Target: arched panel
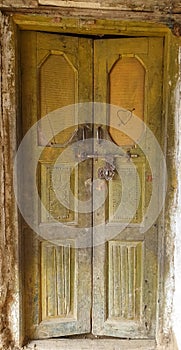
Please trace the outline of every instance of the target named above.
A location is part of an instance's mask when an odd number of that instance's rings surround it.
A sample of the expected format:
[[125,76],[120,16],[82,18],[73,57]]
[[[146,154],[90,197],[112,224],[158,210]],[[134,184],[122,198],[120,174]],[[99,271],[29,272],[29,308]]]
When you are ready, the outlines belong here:
[[[144,120],[144,110],[145,88],[145,69],[139,60],[135,57],[130,57],[124,56],[116,62],[112,68],[109,74],[109,88],[110,104],[117,105],[129,111],[133,111],[134,109],[134,114],[143,120]],[[111,136],[115,143],[121,146],[134,144],[134,141],[130,139],[127,135],[115,129],[110,127],[110,132]],[[112,124],[114,116],[111,113],[111,108],[110,110],[110,125]]]
[[[39,114],[41,118],[48,114],[48,113],[63,107],[73,104],[77,102],[78,87],[77,86],[77,72],[65,54],[57,53],[52,52],[42,63],[39,69],[39,79],[40,109]],[[55,137],[52,136],[53,142],[60,143],[66,142],[71,136],[73,131],[72,128],[64,131],[60,134]],[[75,114],[72,120],[68,122],[74,125],[75,121]],[[66,128],[66,117],[65,119],[65,130]]]

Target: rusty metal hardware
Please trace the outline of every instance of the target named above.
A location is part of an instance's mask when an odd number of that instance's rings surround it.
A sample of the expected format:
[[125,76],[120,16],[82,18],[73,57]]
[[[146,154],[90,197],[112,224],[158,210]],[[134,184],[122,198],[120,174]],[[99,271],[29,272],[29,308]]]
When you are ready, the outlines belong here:
[[100,145],[101,139],[103,139],[103,131],[102,126],[98,126],[97,131],[97,140]]
[[138,154],[134,154],[133,152],[133,155],[129,149],[126,153],[129,160],[132,158],[137,158],[140,156]]
[[105,166],[106,167],[102,167],[98,169],[98,178],[101,179],[106,179],[104,180],[108,181],[112,180],[115,174],[115,167],[112,165],[107,163]]

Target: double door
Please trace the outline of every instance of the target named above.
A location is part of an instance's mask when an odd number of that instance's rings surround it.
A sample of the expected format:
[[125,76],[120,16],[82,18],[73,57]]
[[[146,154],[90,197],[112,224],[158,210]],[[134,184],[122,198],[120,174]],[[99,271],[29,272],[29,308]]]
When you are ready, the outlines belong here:
[[[41,201],[38,205],[31,199],[32,210],[38,221],[42,234],[38,235],[26,223],[22,221],[24,281],[24,320],[26,336],[38,339],[82,334],[126,338],[153,338],[155,334],[156,321],[158,278],[158,221],[156,216],[151,224],[146,224],[150,220],[148,209],[155,183],[148,157],[144,150],[149,150],[149,137],[144,137],[144,148],[138,143],[147,129],[151,130],[156,140],[161,143],[163,38],[89,38],[79,36],[22,31],[20,35],[20,48],[22,124],[23,135],[37,122],[37,147],[40,151],[36,174],[38,191]],[[157,168],[157,149],[151,142],[151,154]],[[30,161],[29,168],[24,169],[25,176],[33,176]],[[49,130],[49,140],[46,139],[46,131],[43,125],[44,116]],[[159,199],[155,198],[154,208],[158,213]],[[134,121],[129,130],[123,129]]]

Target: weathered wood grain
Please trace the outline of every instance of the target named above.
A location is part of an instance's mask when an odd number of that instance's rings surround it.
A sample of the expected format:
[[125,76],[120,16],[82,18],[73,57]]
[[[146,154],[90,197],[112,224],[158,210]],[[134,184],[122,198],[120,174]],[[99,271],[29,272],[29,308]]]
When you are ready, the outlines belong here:
[[0,7],[4,7],[4,8],[8,7],[25,8],[29,8],[36,7],[38,5],[37,0],[11,0],[13,1],[9,0],[1,0],[0,3]]
[[47,350],[51,349],[78,350],[105,350],[103,349],[110,350],[129,350],[154,350],[156,349],[154,341],[142,341],[136,340],[132,341],[118,340],[119,339],[113,340],[109,339],[103,340],[101,339],[97,340],[83,339],[85,340],[77,339],[73,339],[69,340],[54,340],[34,341],[29,344],[26,349]]
[[62,0],[38,0],[38,4],[42,5],[61,6],[79,7],[98,8],[118,8],[123,10],[140,11],[154,11],[154,9],[165,9],[167,6],[169,10],[170,5],[170,1],[168,0],[162,1],[161,4],[158,0],[150,1],[152,0],[147,1],[139,0],[135,2],[135,1],[111,0],[103,1],[101,0],[97,1],[93,0],[88,2],[89,1],[84,0],[76,1],[70,0],[66,1]]
[[110,9],[108,10],[115,9],[124,11],[141,12],[153,12],[157,13],[160,12],[177,13],[181,13],[181,5],[179,0],[176,0],[171,3],[170,0],[165,0],[161,2],[157,0],[147,0],[149,1],[137,0],[136,2],[133,0],[129,1],[119,0],[104,0],[106,1],[100,0],[99,1],[93,0],[89,1],[85,0],[66,0],[68,1],[62,0],[0,0],[0,7],[5,8],[36,8],[44,6],[51,6],[67,8],[81,8],[104,9]]

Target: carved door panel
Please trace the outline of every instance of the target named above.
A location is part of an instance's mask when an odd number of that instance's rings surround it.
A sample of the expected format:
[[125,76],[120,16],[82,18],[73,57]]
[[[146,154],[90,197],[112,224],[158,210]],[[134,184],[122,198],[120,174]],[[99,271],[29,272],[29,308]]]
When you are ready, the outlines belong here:
[[[62,114],[58,111],[65,106],[92,99],[92,41],[87,39],[51,34],[47,34],[32,32],[21,32],[21,71],[22,93],[22,127],[24,135],[34,123],[38,121],[36,145],[29,144],[29,152],[34,156],[36,146],[40,155],[37,167],[37,179],[41,203],[35,203],[31,177],[35,176],[31,169],[31,159],[28,168],[24,169],[25,174],[24,179],[32,189],[32,198],[27,199],[32,207],[30,209],[32,215],[39,223],[43,235],[37,236],[24,222],[23,226],[24,240],[24,287],[25,293],[24,306],[26,335],[30,338],[43,338],[85,333],[90,333],[91,285],[91,248],[76,248],[76,242],[77,238],[73,230],[77,226],[84,227],[91,224],[91,215],[78,214],[68,194],[67,179],[70,179],[72,192],[79,199],[83,201],[88,200],[90,193],[86,191],[83,185],[90,177],[92,170],[92,160],[83,161],[75,167],[71,160],[71,152],[61,162],[57,161],[65,150],[71,139],[78,140],[83,131],[79,126],[81,113],[70,107]],[[61,193],[66,201],[65,205],[61,204],[54,191],[53,180],[57,182],[57,192],[61,184]],[[64,226],[64,230],[61,234],[57,233],[57,225],[60,221]],[[48,127],[41,120],[41,119],[48,114]],[[47,128],[52,136],[47,144],[46,132]],[[72,230],[66,231],[67,224]],[[91,114],[89,120],[91,133]],[[58,125],[52,120],[56,116],[56,121]],[[61,131],[57,133],[57,126]]]
[[[161,38],[124,38],[118,39],[97,40],[94,44],[94,100],[104,102],[121,107],[112,107],[102,110],[102,137],[114,142],[131,160],[119,157],[113,157],[115,173],[111,181],[107,181],[108,195],[104,206],[93,212],[94,233],[93,238],[97,240],[97,224],[105,223],[104,233],[107,238],[104,244],[94,247],[93,256],[93,269],[94,273],[93,282],[93,334],[112,336],[127,338],[139,338],[154,337],[155,331],[157,296],[158,266],[158,228],[156,218],[159,211],[159,190],[153,174],[154,169],[150,169],[149,162],[149,157],[153,159],[157,175],[161,177],[159,158],[157,151],[156,143],[152,142],[148,131],[141,123],[141,129],[137,120],[133,123],[133,114],[143,121],[151,130],[156,138],[161,142],[161,130],[163,43]],[[152,211],[147,214],[147,210],[153,193],[153,186],[157,188]],[[98,160],[94,165],[94,177],[96,178],[100,168],[107,166]],[[101,141],[97,144],[96,152],[101,153]],[[119,129],[120,124],[127,130],[128,136]],[[95,107],[95,114],[99,114],[99,108]],[[118,207],[122,201],[122,207]],[[124,228],[126,221],[128,225]]]
[[[128,338],[153,338],[155,333],[158,269],[158,242],[157,221],[146,231],[142,230],[149,217],[145,215],[152,195],[152,173],[146,156],[138,142],[144,132],[135,126],[135,138],[120,131],[119,124],[125,125],[133,118],[133,113],[151,129],[157,139],[161,141],[162,73],[162,59],[163,43],[161,38],[125,38],[97,40],[72,36],[31,32],[21,32],[21,65],[22,127],[24,136],[34,123],[40,120],[36,133],[36,145],[40,152],[36,175],[41,204],[34,201],[34,190],[32,186],[31,210],[39,223],[43,238],[39,237],[23,222],[24,287],[25,291],[24,305],[26,335],[30,338],[45,338],[87,333],[92,333],[97,336],[110,336]],[[75,165],[73,148],[67,151],[68,145],[85,137],[85,132],[87,138],[93,141],[81,145],[83,153],[93,155]],[[67,106],[82,102],[93,101],[115,105],[118,113],[114,114],[114,107],[107,108],[100,104],[90,105],[86,121],[81,115],[85,110]],[[86,248],[76,248],[79,237],[75,235],[75,228],[80,228],[91,227],[89,241]],[[97,209],[97,193],[92,185],[93,180],[99,180],[101,194],[105,194],[105,202]],[[87,214],[83,212],[69,194],[67,185],[68,181],[75,199],[89,203]],[[110,176],[110,162],[113,166],[113,177],[110,181],[102,176],[102,171],[107,167]],[[47,122],[50,133],[48,142],[41,121],[48,114]],[[60,240],[57,230],[56,222],[63,223],[65,227]],[[61,204],[54,190],[55,181],[65,205]],[[30,164],[25,171],[28,183],[33,175]],[[146,136],[144,148],[149,149],[149,137]],[[33,158],[34,146],[31,143],[29,151]],[[156,148],[151,150],[152,157],[156,159]],[[53,122],[55,114],[61,117]],[[97,157],[103,151],[106,157]],[[155,212],[159,203],[154,202]],[[63,112],[58,112],[63,107]],[[104,143],[104,138],[109,144]],[[66,150],[65,156],[61,158]]]

